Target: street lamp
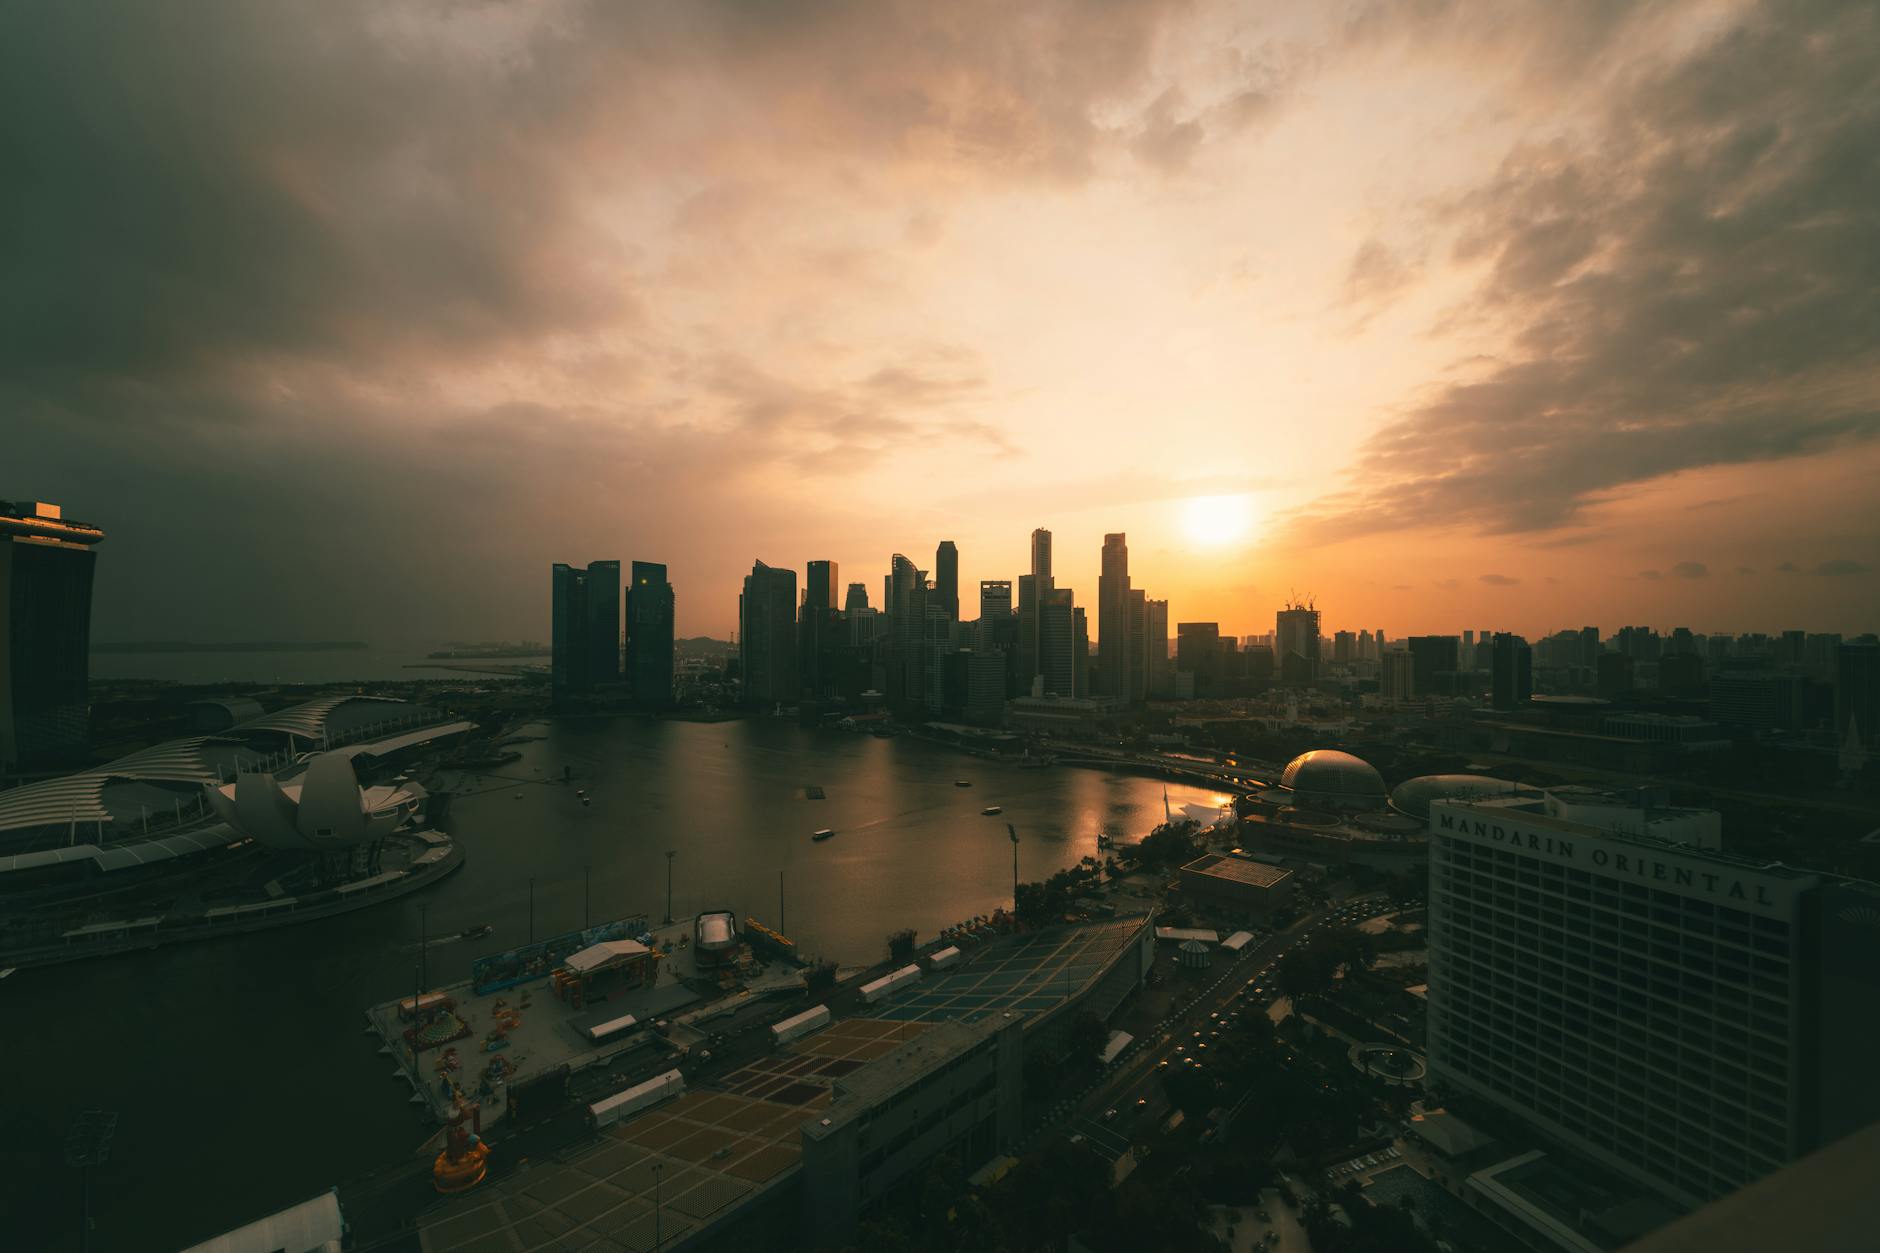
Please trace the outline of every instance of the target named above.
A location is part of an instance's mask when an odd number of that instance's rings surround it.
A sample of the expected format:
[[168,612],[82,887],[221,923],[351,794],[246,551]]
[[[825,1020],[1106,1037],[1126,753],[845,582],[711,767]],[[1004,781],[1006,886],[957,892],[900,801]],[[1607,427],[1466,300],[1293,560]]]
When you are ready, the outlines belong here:
[[668,884],[667,899],[664,923],[669,925],[674,921],[672,913],[672,885],[673,861],[676,855],[676,850],[666,850],[665,854],[668,864]]
[[1014,826],[1008,823],[1007,827],[1013,854],[1013,913],[1015,921],[1018,914],[1018,851],[1019,837]]

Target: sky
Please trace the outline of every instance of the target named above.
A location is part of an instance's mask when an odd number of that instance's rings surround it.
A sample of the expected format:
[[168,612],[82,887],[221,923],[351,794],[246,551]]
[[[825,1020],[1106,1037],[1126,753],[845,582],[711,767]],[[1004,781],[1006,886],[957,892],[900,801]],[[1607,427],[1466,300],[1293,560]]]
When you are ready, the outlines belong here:
[[749,566],[831,559],[876,602],[893,552],[930,570],[937,541],[957,542],[963,588],[1024,572],[1032,527],[1055,532],[1058,582],[1094,611],[1103,534],[1127,533],[1133,581],[1185,620],[1256,634],[1290,595],[1315,600],[1327,629],[1542,631],[1633,622],[1711,630],[1875,630],[1880,612],[1880,10],[1868,3],[1472,3],[838,2],[259,4],[12,4],[0,18],[0,251],[0,498],[51,500],[100,527],[95,639],[546,639],[551,562],[666,561],[683,634],[730,635]]

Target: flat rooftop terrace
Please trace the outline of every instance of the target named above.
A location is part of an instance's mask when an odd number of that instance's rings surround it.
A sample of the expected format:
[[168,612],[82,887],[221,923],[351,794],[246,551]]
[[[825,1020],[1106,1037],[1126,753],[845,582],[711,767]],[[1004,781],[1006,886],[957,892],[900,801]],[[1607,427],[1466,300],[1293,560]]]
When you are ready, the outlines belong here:
[[825,1088],[799,1106],[722,1092],[695,1091],[608,1129],[596,1140],[563,1157],[540,1162],[441,1207],[420,1221],[419,1240],[423,1253],[514,1253],[542,1249],[580,1249],[590,1253],[649,1253],[655,1246],[655,1165],[661,1166],[659,1234],[666,1248],[782,1179],[801,1162],[801,1124],[831,1101]]
[[931,975],[867,1010],[876,1019],[910,1022],[973,1021],[991,1014],[1009,1011],[1039,1016],[1066,1002],[1103,974],[1138,936],[1147,921],[1142,916],[1120,920],[1053,929],[993,941],[971,957],[962,967]]
[[1223,880],[1260,888],[1271,888],[1290,876],[1292,871],[1266,863],[1219,853],[1210,853],[1181,867],[1181,871],[1195,873]]

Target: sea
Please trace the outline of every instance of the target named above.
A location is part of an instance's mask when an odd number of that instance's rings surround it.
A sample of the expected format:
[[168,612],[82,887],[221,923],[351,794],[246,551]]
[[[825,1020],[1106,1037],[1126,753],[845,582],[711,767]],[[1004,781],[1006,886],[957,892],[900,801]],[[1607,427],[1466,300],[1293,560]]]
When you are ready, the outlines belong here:
[[[672,915],[724,908],[783,928],[806,954],[856,966],[884,959],[888,934],[911,926],[924,942],[945,926],[1010,902],[1014,864],[1007,823],[1018,832],[1019,876],[1033,880],[1099,852],[1098,835],[1135,839],[1162,820],[1165,784],[1149,778],[1070,767],[1019,768],[907,737],[884,739],[763,719],[709,723],[620,718],[545,720],[521,727],[520,759],[491,774],[435,780],[453,794],[448,828],[466,852],[465,867],[427,892],[296,927],[16,973],[0,982],[0,1134],[11,1167],[0,1174],[0,1225],[6,1249],[78,1249],[79,1172],[59,1164],[66,1129],[86,1109],[118,1115],[109,1163],[92,1175],[93,1249],[172,1251],[411,1155],[428,1134],[391,1062],[364,1031],[366,1006],[409,992],[416,974],[421,906],[432,937],[490,922],[491,937],[433,945],[427,959],[433,984],[465,978],[471,957],[610,917],[666,914],[670,850]],[[1167,784],[1167,804],[1222,800],[1204,789]],[[826,826],[838,835],[813,843],[810,833]]]

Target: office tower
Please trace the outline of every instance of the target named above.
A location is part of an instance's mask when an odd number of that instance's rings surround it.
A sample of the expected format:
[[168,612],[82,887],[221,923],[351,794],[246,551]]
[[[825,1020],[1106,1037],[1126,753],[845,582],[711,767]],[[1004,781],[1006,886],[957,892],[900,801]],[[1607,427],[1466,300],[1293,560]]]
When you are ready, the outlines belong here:
[[1052,549],[1052,533],[1048,530],[1040,528],[1031,532],[1031,561],[1030,572],[1045,586],[1053,586]]
[[943,540],[937,547],[935,560],[934,579],[936,602],[950,621],[958,621],[960,614],[958,575],[958,555],[955,543],[950,540]]
[[1092,685],[1088,624],[1085,610],[1081,607],[1074,607],[1072,611],[1072,642],[1074,697],[1087,698],[1091,695]]
[[1834,682],[1834,739],[1837,744],[1847,738],[1851,727],[1862,744],[1880,744],[1880,644],[1840,644],[1836,650]]
[[1157,698],[1169,698],[1172,694],[1172,670],[1169,654],[1168,619],[1168,600],[1151,599],[1146,602],[1145,646],[1148,665],[1148,694]]
[[1349,664],[1357,659],[1357,637],[1348,629],[1335,632],[1333,639],[1333,661],[1339,664]]
[[1320,661],[1319,612],[1310,604],[1290,602],[1277,614],[1274,647],[1276,662],[1281,682],[1289,686],[1307,686],[1317,679]]
[[1532,697],[1532,657],[1530,647],[1521,636],[1508,633],[1498,633],[1493,636],[1491,651],[1492,687],[1492,706],[1498,710],[1513,710],[1525,706]]
[[860,582],[852,582],[847,585],[847,591],[843,607],[845,612],[850,612],[869,607],[867,590],[865,584]]
[[1380,653],[1380,698],[1385,705],[1402,705],[1416,698],[1414,674],[1414,658],[1407,649],[1390,649]]
[[551,590],[551,687],[556,694],[584,691],[591,687],[592,652],[589,637],[590,610],[589,605],[588,570],[556,562],[552,567]]
[[1112,532],[1104,537],[1099,581],[1098,642],[1099,695],[1120,700],[1129,699],[1130,671],[1128,618],[1129,580],[1126,535]]
[[1870,1049],[1880,1012],[1880,889],[1862,884],[1562,819],[1552,797],[1493,801],[1437,800],[1430,807],[1428,1052],[1432,1088],[1490,1100],[1551,1137],[1689,1206],[1728,1192],[1880,1116],[1880,1086],[1872,1079]]
[[954,654],[955,659],[964,659],[966,675],[963,715],[968,721],[979,725],[996,726],[1002,724],[1007,690],[1006,658],[999,652],[976,649]]
[[759,560],[744,581],[739,607],[741,668],[745,703],[761,709],[796,702],[801,692],[798,667],[796,574],[794,570],[770,566]]
[[989,620],[1012,617],[1013,611],[1013,583],[1009,580],[982,580],[980,585],[978,617],[983,628]]
[[94,547],[105,539],[99,527],[63,518],[60,505],[40,501],[0,502],[0,703],[0,770],[52,764],[83,754],[89,742],[88,668],[92,587],[96,557]]
[[1031,533],[1031,572],[1018,579],[1018,633],[1016,673],[1021,692],[1029,695],[1039,668],[1039,608],[1045,595],[1054,585],[1052,570],[1052,533],[1041,528]]
[[1078,695],[1075,627],[1072,589],[1053,588],[1045,597],[1040,609],[1040,671],[1045,695],[1070,698]]
[[927,691],[926,670],[927,648],[927,591],[925,574],[903,555],[895,554],[891,562],[888,676],[888,701],[894,712],[911,715],[924,711]]
[[1128,697],[1131,703],[1140,703],[1146,699],[1148,691],[1147,599],[1144,589],[1130,588],[1127,595],[1126,608],[1128,687]]
[[1219,695],[1222,649],[1218,624],[1211,622],[1177,623],[1176,667],[1194,677],[1194,696],[1204,698]]
[[665,564],[635,561],[630,565],[630,580],[626,595],[627,634],[626,653],[626,676],[633,702],[650,707],[670,706],[674,696],[675,597]]
[[[1479,669],[1476,642],[1476,636],[1474,630],[1464,630],[1462,634],[1459,655],[1462,667],[1467,670]],[[1489,643],[1485,636],[1484,643]]]
[[807,565],[798,627],[800,691],[809,699],[827,699],[837,695],[837,653],[843,642],[836,596],[840,585],[838,563],[832,560],[812,560]]
[[1423,636],[1408,638],[1408,646],[1412,661],[1413,695],[1421,699],[1436,695],[1451,695],[1454,691],[1454,676],[1458,668],[1459,639],[1454,636]]
[[1365,629],[1359,632],[1357,637],[1355,653],[1356,659],[1364,661],[1375,660],[1377,656],[1375,642],[1369,630]]
[[621,563],[617,560],[591,562],[587,568],[588,646],[590,650],[589,681],[593,685],[618,683],[621,674],[622,620],[621,616],[622,600]]

